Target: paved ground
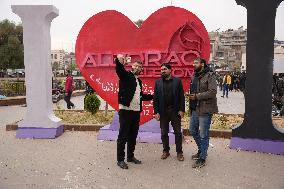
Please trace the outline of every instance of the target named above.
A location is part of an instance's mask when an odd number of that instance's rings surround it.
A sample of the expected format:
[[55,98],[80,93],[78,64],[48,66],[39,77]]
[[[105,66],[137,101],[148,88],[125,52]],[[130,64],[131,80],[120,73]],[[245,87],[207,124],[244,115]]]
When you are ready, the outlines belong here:
[[229,94],[229,98],[223,98],[221,97],[221,93],[219,90],[218,94],[217,99],[218,97],[218,105],[219,111],[220,113],[235,114],[244,114],[245,110],[245,101],[243,93],[239,92],[230,92]]
[[212,139],[211,142],[215,147],[211,146],[209,152],[208,165],[202,169],[191,169],[192,161],[188,158],[195,150],[195,146],[189,137],[189,143],[184,143],[184,151],[186,160],[183,162],[179,162],[175,159],[174,147],[172,147],[172,157],[164,161],[160,160],[161,145],[147,144],[137,144],[136,156],[143,161],[143,165],[130,165],[130,170],[121,170],[115,164],[115,158],[116,146],[115,142],[104,142],[96,141],[96,132],[67,132],[57,139],[53,140],[49,140],[15,139],[15,132],[6,132],[2,129],[0,132],[0,189],[37,189],[42,188],[46,189],[65,188],[75,189],[104,188],[153,188],[157,189],[172,188],[199,188],[222,189],[235,188],[280,189],[284,189],[284,156],[279,156],[259,153],[243,152],[239,152],[228,149],[229,140],[217,139]]
[[[0,189],[64,189],[114,188],[118,189],[123,188],[149,188],[153,189],[176,188],[188,188],[197,189],[201,188],[220,189],[226,189],[230,188],[239,189],[284,189],[284,157],[270,154],[256,153],[231,150],[228,147],[230,141],[222,139],[211,139],[211,143],[209,151],[208,165],[201,169],[192,169],[191,164],[190,155],[196,151],[196,147],[191,138],[187,138],[184,144],[185,162],[179,162],[175,159],[174,146],[172,146],[172,157],[166,160],[160,160],[162,146],[155,144],[138,144],[136,150],[136,156],[143,161],[143,165],[130,165],[130,170],[122,170],[117,167],[115,163],[116,151],[116,142],[104,142],[96,140],[97,132],[66,132],[59,138],[52,140],[16,139],[14,131],[6,132],[5,125],[23,117],[25,111],[24,107],[15,106],[13,107],[0,107]],[[242,103],[243,99],[241,93],[232,93],[229,99],[219,99],[220,111],[226,113],[243,113],[244,109]],[[78,101],[78,109],[80,104],[80,97],[75,97],[74,102]]]

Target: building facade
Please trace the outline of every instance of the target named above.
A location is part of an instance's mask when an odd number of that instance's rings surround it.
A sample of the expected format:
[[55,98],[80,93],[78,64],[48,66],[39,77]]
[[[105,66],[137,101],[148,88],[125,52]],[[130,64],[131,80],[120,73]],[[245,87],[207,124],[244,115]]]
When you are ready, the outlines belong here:
[[221,32],[217,31],[213,32],[209,32],[210,39],[211,43],[211,53],[210,62],[215,65],[216,68],[219,69],[231,71],[240,71],[242,63],[243,53],[245,53],[246,49],[247,35],[247,30],[242,27],[241,27],[236,30],[230,29],[226,31]]
[[[273,72],[276,73],[284,73],[284,43],[276,43],[274,47],[274,65]],[[246,53],[243,53],[242,58],[242,63],[241,70],[244,71],[246,70]]]
[[64,50],[51,50],[51,62],[53,70],[58,70],[65,69],[65,54],[66,54]]

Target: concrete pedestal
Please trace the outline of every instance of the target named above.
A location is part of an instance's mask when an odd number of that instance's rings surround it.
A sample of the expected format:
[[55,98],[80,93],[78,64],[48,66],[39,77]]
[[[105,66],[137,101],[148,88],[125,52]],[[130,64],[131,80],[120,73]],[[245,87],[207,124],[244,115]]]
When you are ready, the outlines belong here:
[[62,120],[55,116],[52,109],[52,72],[50,56],[51,52],[50,26],[53,19],[58,16],[58,9],[51,5],[12,5],[12,11],[21,17],[23,24],[24,59],[25,69],[26,97],[27,111],[23,120],[19,122],[17,134],[17,138],[55,138],[63,133]]

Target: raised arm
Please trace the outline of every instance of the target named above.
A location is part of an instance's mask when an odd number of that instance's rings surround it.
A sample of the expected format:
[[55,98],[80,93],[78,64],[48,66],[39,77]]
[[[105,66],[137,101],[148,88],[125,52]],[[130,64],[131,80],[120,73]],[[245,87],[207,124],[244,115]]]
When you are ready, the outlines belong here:
[[123,64],[120,62],[118,58],[114,58],[116,59],[114,60],[116,65],[116,72],[119,78],[120,79],[122,80],[126,78],[128,74],[128,73],[125,68]]

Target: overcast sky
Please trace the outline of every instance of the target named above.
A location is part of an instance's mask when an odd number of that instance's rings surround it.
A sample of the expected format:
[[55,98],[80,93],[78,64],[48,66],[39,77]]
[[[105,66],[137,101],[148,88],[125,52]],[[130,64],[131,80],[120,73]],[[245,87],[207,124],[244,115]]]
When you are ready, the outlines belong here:
[[[0,21],[7,18],[16,22],[16,23],[20,22],[20,18],[11,11],[11,4],[54,4],[59,10],[59,16],[53,20],[51,27],[52,49],[64,49],[68,51],[74,49],[76,38],[85,21],[93,15],[104,10],[118,10],[134,21],[140,19],[145,20],[150,14],[163,7],[171,5],[171,0],[78,0],[0,0]],[[236,29],[243,25],[246,29],[246,9],[243,7],[236,4],[235,0],[173,0],[172,3],[175,6],[184,8],[194,13],[201,19],[208,31],[212,31],[218,29],[225,30],[229,28]],[[284,3],[282,2],[277,10],[276,25],[276,38],[284,41]]]

